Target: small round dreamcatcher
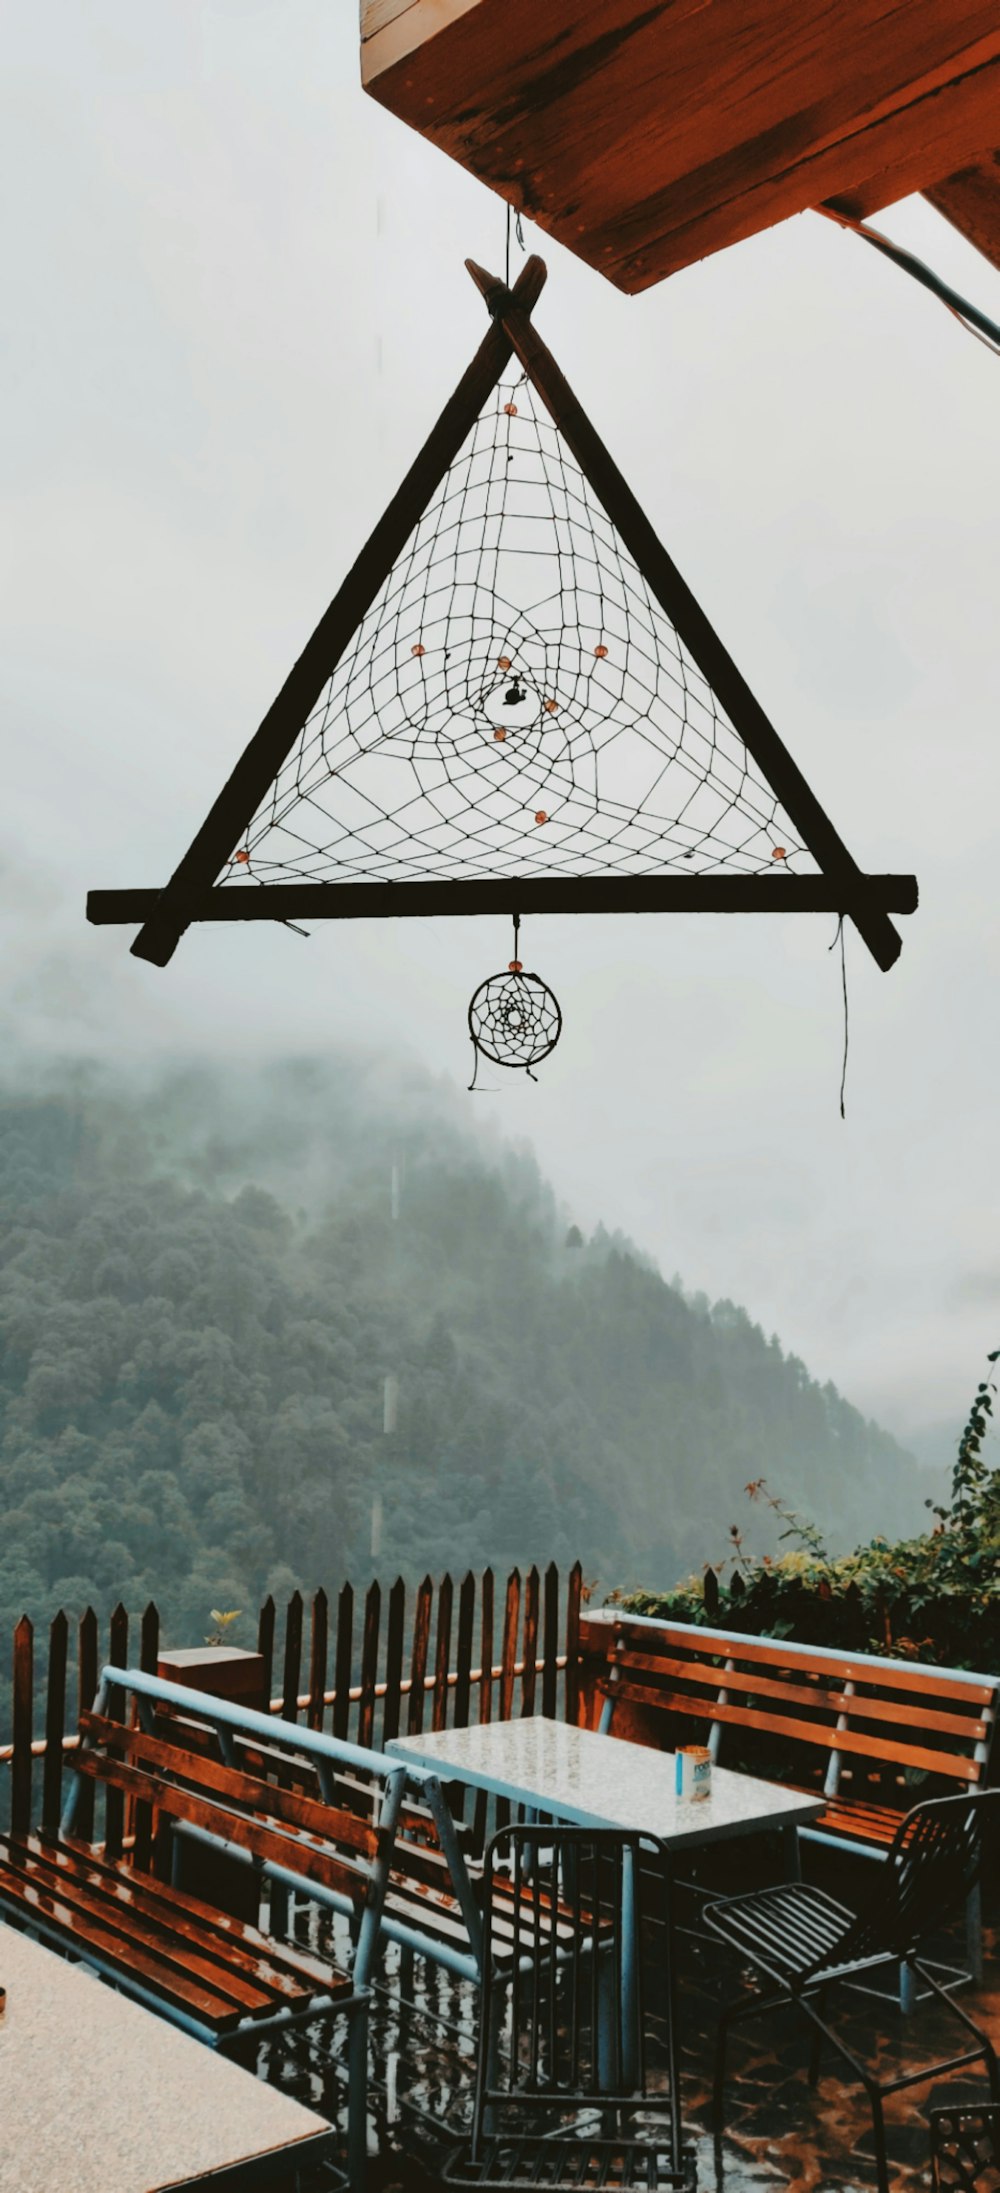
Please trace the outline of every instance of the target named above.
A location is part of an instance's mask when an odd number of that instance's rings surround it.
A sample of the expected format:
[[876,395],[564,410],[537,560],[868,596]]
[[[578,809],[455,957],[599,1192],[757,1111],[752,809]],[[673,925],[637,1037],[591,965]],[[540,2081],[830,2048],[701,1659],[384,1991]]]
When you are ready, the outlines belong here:
[[470,1089],[475,1090],[480,1056],[501,1067],[524,1071],[533,1079],[537,1078],[532,1069],[550,1055],[560,1037],[562,1022],[561,1010],[554,994],[537,974],[525,971],[518,955],[519,916],[514,917],[514,955],[506,970],[484,980],[474,994],[468,1009],[469,1031],[474,1050],[474,1070]]

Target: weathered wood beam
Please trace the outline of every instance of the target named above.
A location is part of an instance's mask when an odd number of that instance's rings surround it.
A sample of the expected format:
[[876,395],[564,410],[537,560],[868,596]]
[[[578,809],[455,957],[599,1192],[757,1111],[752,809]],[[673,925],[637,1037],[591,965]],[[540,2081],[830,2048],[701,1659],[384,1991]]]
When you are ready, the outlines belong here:
[[[515,914],[784,913],[856,914],[855,906],[873,914],[911,914],[918,906],[917,878],[904,874],[857,874],[852,883],[852,900],[849,906],[830,877],[777,871],[763,875],[706,874],[702,875],[597,876],[583,880],[537,876],[463,881],[306,883],[220,885],[183,902],[183,924],[433,917],[511,916]],[[161,896],[153,889],[92,890],[87,899],[87,919],[95,925],[123,925],[149,920]]]
[[[984,154],[980,160],[924,190],[924,195],[932,206],[996,267],[1000,270],[1000,150]],[[996,110],[1000,128],[1000,98]]]
[[[512,345],[504,330],[495,321],[468,369],[247,747],[131,947],[133,953],[158,965],[167,965],[186,926],[185,906],[209,888],[245,832],[345,650],[452,461],[456,457],[511,356]],[[545,263],[535,256],[526,261],[515,286],[519,309],[529,315],[546,281]]]
[[533,385],[654,595],[698,666],[801,839],[830,880],[840,910],[850,915],[881,969],[888,970],[898,957],[902,943],[886,913],[866,903],[857,889],[862,873],[669,555],[545,344],[503,283],[470,260],[466,263],[493,316],[500,322]]

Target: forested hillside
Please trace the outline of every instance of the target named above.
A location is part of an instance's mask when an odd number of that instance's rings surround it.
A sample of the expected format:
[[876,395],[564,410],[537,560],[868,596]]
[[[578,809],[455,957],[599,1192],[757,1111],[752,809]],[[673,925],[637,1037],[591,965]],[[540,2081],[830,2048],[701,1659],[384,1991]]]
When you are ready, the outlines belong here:
[[626,1243],[603,1232],[584,1242],[526,1155],[489,1138],[442,1093],[347,1059],[259,1076],[198,1074],[122,1095],[97,1081],[6,1092],[0,1111],[0,1636],[16,1616],[156,1599],[173,1642],[200,1640],[213,1607],[256,1609],[260,1594],[370,1573],[373,1497],[382,1495],[381,1573],[579,1557],[604,1586],[662,1583],[723,1549],[747,1479],[762,1475],[845,1546],[861,1534],[915,1525],[921,1512],[913,1465],[895,1443],[762,1333],[742,1308],[687,1298]]

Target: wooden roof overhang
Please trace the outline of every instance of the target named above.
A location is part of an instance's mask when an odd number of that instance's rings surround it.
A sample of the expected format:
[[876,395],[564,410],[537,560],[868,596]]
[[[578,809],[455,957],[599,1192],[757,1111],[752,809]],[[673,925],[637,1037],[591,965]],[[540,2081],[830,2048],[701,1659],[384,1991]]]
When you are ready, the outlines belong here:
[[361,0],[363,83],[368,92],[625,292],[640,292],[690,263],[824,202],[857,219],[914,192],[921,192],[999,267],[1000,263],[1000,7],[995,0],[630,0]]

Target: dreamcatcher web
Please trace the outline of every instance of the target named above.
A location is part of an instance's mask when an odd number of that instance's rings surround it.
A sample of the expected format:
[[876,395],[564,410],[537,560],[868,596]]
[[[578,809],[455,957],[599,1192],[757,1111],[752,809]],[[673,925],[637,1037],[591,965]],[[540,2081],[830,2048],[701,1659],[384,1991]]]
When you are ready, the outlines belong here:
[[682,874],[816,870],[812,860],[525,376],[514,363],[501,378],[362,621],[230,862],[229,881],[248,884],[377,882]]

